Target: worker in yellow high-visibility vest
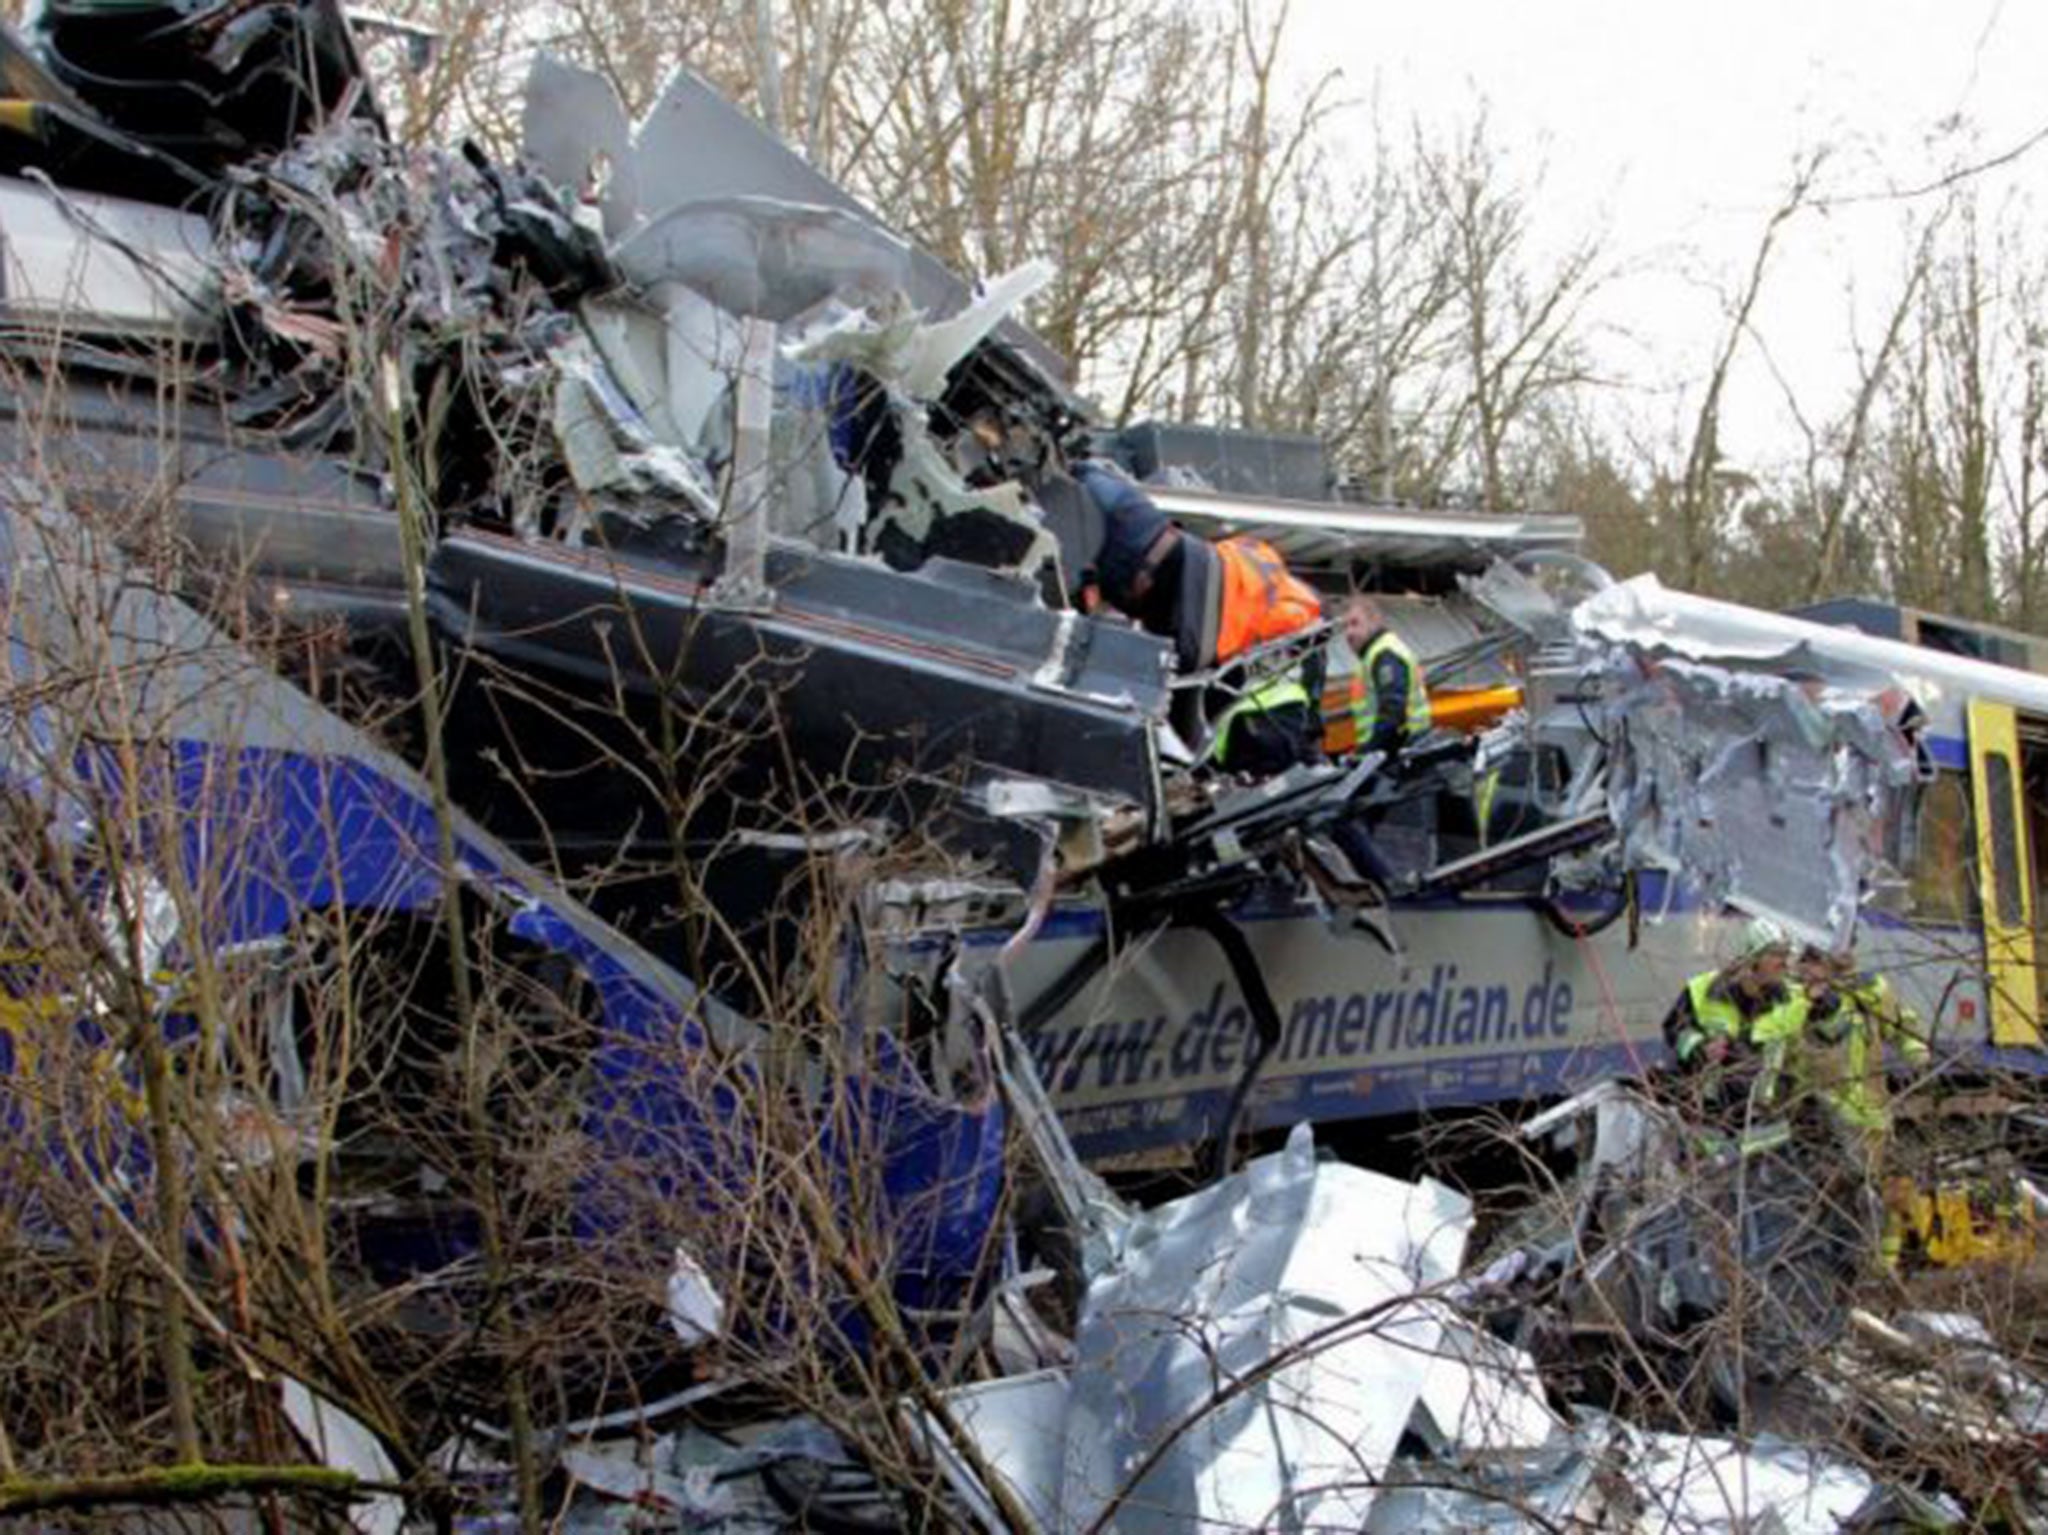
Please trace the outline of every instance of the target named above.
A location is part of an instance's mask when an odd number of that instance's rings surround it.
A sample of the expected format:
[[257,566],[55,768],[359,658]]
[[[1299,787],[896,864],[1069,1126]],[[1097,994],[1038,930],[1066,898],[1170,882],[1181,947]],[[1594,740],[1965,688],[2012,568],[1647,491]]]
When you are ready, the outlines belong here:
[[1383,609],[1369,597],[1359,594],[1347,599],[1341,612],[1341,628],[1350,663],[1333,665],[1321,693],[1325,753],[1334,757],[1365,751],[1380,751],[1391,757],[1429,733],[1432,723],[1428,695],[1419,662],[1407,644],[1389,627]]
[[1210,747],[1210,757],[1223,771],[1264,777],[1315,758],[1314,708],[1309,693],[1299,677],[1290,673],[1267,681],[1248,690],[1218,717]]
[[1789,976],[1793,945],[1782,927],[1768,919],[1755,919],[1746,926],[1737,953],[1727,964],[1691,977],[1663,1022],[1663,1036],[1674,1061],[1679,1097],[1693,1113],[1713,1121],[1728,1120],[1746,1105],[1761,1059],[1762,1040],[1797,1031],[1807,1000]]
[[1881,1257],[1887,1267],[1896,1266],[1906,1230],[1910,1190],[1900,1190],[1885,1174],[1892,1127],[1887,1052],[1907,1067],[1925,1066],[1931,1054],[1917,1015],[1900,1003],[1884,976],[1859,971],[1853,952],[1830,953],[1809,945],[1799,956],[1797,972],[1802,1004],[1797,1010],[1758,1024],[1752,1036],[1764,1054],[1766,1099],[1797,1119],[1802,1109],[1821,1109],[1857,1165],[1853,1170],[1884,1197]]
[[[1319,691],[1323,752],[1338,758],[1369,752],[1381,753],[1389,763],[1432,730],[1428,692],[1414,651],[1389,627],[1384,610],[1369,596],[1352,594],[1337,612],[1342,644],[1329,646],[1326,679]],[[1364,820],[1352,817],[1332,826],[1332,835],[1356,871],[1387,892],[1416,883],[1425,871],[1419,867],[1391,868],[1380,853]],[[1416,809],[1425,819],[1410,828],[1434,832],[1434,814],[1425,800]]]
[[1798,979],[1807,999],[1799,1014],[1755,1031],[1757,1045],[1771,1047],[1772,1068],[1784,1079],[1780,1089],[1791,1099],[1805,1099],[1825,1108],[1845,1131],[1879,1146],[1891,1127],[1886,1054],[1888,1046],[1907,1065],[1924,1065],[1931,1053],[1914,1014],[1899,1003],[1884,977],[1858,971],[1852,952],[1831,954],[1810,946],[1799,955]]

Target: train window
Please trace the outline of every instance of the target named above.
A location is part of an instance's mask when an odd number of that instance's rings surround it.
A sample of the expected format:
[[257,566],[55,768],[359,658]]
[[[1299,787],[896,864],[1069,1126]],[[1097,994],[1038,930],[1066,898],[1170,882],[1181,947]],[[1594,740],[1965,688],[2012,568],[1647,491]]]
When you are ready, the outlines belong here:
[[2048,953],[2039,925],[2048,917],[2048,891],[2042,887],[2048,873],[2048,792],[2048,742],[2041,737],[2038,721],[2021,719],[2019,739],[2022,774],[2022,812],[2032,864],[2036,1008],[2036,1017],[2048,1019],[2048,967],[2040,963],[2041,956]]
[[1922,791],[1917,813],[1917,836],[1911,867],[1912,908],[1914,916],[1941,922],[1967,922],[1974,919],[1976,902],[1976,861],[1970,797],[1964,774],[1942,771]]
[[1989,836],[1993,868],[1993,889],[1998,923],[2007,928],[2025,924],[2027,907],[2023,888],[2019,830],[2014,814],[2015,778],[2010,755],[1995,751],[1984,754],[1985,796],[1990,818]]

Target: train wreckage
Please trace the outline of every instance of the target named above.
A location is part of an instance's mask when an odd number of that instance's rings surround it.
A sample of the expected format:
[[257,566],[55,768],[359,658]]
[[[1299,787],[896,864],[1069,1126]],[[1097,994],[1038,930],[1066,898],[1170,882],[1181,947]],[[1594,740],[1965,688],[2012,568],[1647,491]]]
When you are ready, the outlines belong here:
[[[875,1231],[888,1301],[842,1273],[825,1280],[846,1349],[997,1349],[1000,1375],[904,1398],[903,1417],[963,1521],[1050,1532],[1272,1522],[1409,1527],[1746,1528],[1752,1506],[1808,1529],[1883,1507],[1934,1520],[1970,1489],[1907,1490],[1787,1443],[1664,1435],[1583,1405],[1586,1316],[1623,1310],[1655,1344],[1736,1304],[1699,1253],[1741,1159],[1691,1169],[1644,1102],[1596,1093],[1539,1124],[1584,1123],[1573,1246],[1531,1240],[1467,1265],[1474,1207],[1454,1190],[1317,1159],[1306,1126],[1562,1099],[1666,1064],[1665,1007],[1749,917],[1883,968],[1955,1074],[2037,1069],[2041,1004],[2032,938],[2047,815],[2048,681],[2023,668],[1609,578],[1576,556],[1576,522],[1339,500],[1312,444],[1174,428],[1102,429],[1017,312],[1050,274],[1034,265],[970,288],[685,74],[633,125],[601,78],[544,56],[533,67],[521,161],[400,146],[379,118],[348,22],[331,4],[184,9],[71,0],[1,40],[15,112],[0,122],[10,809],[137,944],[167,1020],[193,1010],[178,974],[230,956],[278,994],[266,1068],[288,1130],[323,1046],[278,958],[358,917],[415,969],[448,931],[526,980],[559,1038],[547,1087],[577,1147],[566,1229],[668,1257],[671,1344],[777,1329],[727,1305],[756,1239],[668,1219],[751,1177],[791,1103],[839,1201],[782,1218]],[[1338,644],[1327,620],[1228,646],[1192,557],[1170,622],[1133,622],[1090,601],[1107,535],[1081,461],[1112,461],[1189,540],[1254,537],[1327,598],[1369,588],[1427,667],[1438,728],[1404,752],[1231,773],[1214,750],[1231,708]],[[2043,1388],[1952,1318],[1846,1326],[1857,1235],[1746,1233],[1787,1347],[1808,1343],[1843,1401],[1873,1355],[1936,1373],[1970,1356],[1975,1396],[1909,1410],[2010,1447],[2040,1444]],[[814,1423],[759,1453],[671,1437],[620,1456],[565,1448],[562,1476],[704,1524],[769,1519],[743,1489],[843,1455]],[[380,1140],[345,1203],[354,1245],[380,1279],[433,1273],[489,1241],[453,1198],[424,1221]],[[1143,1212],[1114,1197],[1088,1165],[1201,1167],[1197,1192]],[[113,1131],[75,1166],[143,1188],[176,1145]],[[28,983],[8,1024],[10,1074],[34,1071],[23,1036],[75,1006]],[[829,998],[838,1015],[788,1060],[788,997]],[[1762,1387],[1736,1361],[1712,1385],[1745,1433]],[[1010,1199],[1018,1147],[1047,1218],[1025,1231]],[[822,954],[805,946],[821,901],[858,911]],[[1799,1181],[1782,1154],[1753,1173],[1760,1200]],[[1663,1238],[1636,1243],[1616,1204],[1623,1190]],[[442,1002],[406,1011],[434,1054]],[[421,1473],[361,1449],[370,1482]],[[821,1061],[816,1039],[848,1035],[853,1067]],[[1064,1332],[1032,1309],[1049,1283]]]

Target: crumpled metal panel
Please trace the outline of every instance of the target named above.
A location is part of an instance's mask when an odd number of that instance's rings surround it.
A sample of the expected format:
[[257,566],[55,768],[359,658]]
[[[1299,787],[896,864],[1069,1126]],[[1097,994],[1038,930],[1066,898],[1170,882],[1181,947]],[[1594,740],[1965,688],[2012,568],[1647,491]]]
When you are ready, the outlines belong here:
[[639,210],[638,172],[633,155],[633,130],[624,107],[611,83],[596,71],[580,68],[544,51],[534,57],[525,87],[522,117],[522,156],[564,193],[599,203],[606,235],[617,239],[630,228]]
[[[619,239],[639,220],[700,199],[753,197],[838,210],[885,232],[886,227],[870,209],[731,104],[698,75],[683,69],[671,80],[626,147],[622,144],[622,118],[602,81],[543,55],[531,74],[525,129],[528,154],[572,194],[580,188],[570,179],[589,174],[592,154],[602,154],[607,166],[602,202],[606,233]],[[970,286],[927,251],[912,249],[906,291],[913,306],[929,314],[956,313],[974,298]],[[1068,362],[1015,319],[1004,319],[997,337],[1017,347],[1050,381],[1065,379]]]
[[1877,1484],[1864,1472],[1846,1461],[1765,1435],[1744,1447],[1724,1438],[1646,1432],[1596,1411],[1581,1408],[1579,1426],[1536,1449],[1451,1462],[1399,1462],[1365,1529],[1367,1535],[1395,1535],[1416,1530],[1497,1531],[1609,1531],[1634,1535],[1835,1535],[1871,1502]]
[[1630,866],[1668,868],[1705,901],[1773,916],[1794,933],[1838,947],[1851,941],[1862,897],[1882,872],[1883,829],[1903,812],[1919,770],[1913,745],[1895,726],[1899,679],[1864,661],[1832,657],[1802,630],[1827,638],[1829,630],[1676,593],[1646,575],[1602,591],[1573,610],[1581,665],[1603,687],[1599,728],[1608,748],[1608,808]]
[[1611,1528],[1601,1487],[1601,1473],[1615,1470],[1614,1441],[1618,1433],[1587,1430],[1532,1449],[1476,1457],[1448,1465],[1435,1461],[1401,1461],[1393,1468],[1390,1485],[1376,1501],[1363,1535],[1408,1535],[1417,1531],[1457,1531],[1461,1535],[1559,1530],[1580,1531]]
[[984,1452],[1047,1530],[1085,1531],[1106,1518],[1117,1531],[1179,1531],[1198,1528],[1360,1528],[1378,1497],[1399,1441],[1412,1427],[1447,1449],[1494,1452],[1535,1447],[1557,1431],[1525,1357],[1473,1332],[1443,1304],[1423,1297],[1455,1276],[1472,1220],[1468,1201],[1433,1181],[1410,1184],[1338,1163],[1318,1162],[1308,1128],[1298,1128],[1285,1148],[1190,1196],[1136,1216],[1124,1227],[1116,1256],[1091,1280],[1064,1389],[1040,1375],[1028,1392],[975,1389],[958,1412]]
[[140,336],[197,335],[214,322],[221,284],[213,265],[212,239],[205,221],[195,215],[72,190],[64,192],[0,177],[0,313],[10,325],[42,323],[76,333]]
[[1835,1535],[1872,1494],[1875,1484],[1867,1474],[1846,1462],[1782,1441],[1759,1437],[1746,1449],[1724,1438],[1631,1432],[1631,1484],[1641,1506],[1633,1529],[1644,1535],[1735,1535],[1767,1529],[1787,1535]]
[[787,203],[764,197],[729,196],[694,200],[664,211],[630,232],[612,252],[621,274],[646,288],[667,281],[681,281],[730,313],[786,323],[831,298],[852,290],[882,295],[903,287],[909,278],[909,252],[899,240],[871,222],[836,208]]
[[[1440,1184],[1409,1185],[1343,1165],[1317,1165],[1309,1136],[1299,1131],[1284,1151],[1133,1223],[1117,1267],[1090,1287],[1078,1339],[1061,1507],[1064,1528],[1086,1529],[1120,1493],[1119,1530],[1175,1532],[1192,1527],[1259,1528],[1274,1522],[1334,1528],[1362,1524],[1431,1369],[1442,1334],[1442,1314],[1403,1300],[1456,1274],[1471,1220],[1469,1203]],[[1250,1390],[1228,1387],[1295,1349],[1302,1354]],[[1308,1340],[1374,1307],[1383,1310],[1318,1349]]]

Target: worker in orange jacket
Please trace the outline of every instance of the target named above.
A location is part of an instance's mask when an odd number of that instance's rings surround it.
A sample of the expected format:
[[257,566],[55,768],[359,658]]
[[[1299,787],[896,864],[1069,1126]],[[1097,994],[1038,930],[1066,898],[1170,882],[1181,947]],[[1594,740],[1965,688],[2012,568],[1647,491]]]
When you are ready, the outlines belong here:
[[1183,671],[1203,670],[1231,660],[1258,645],[1314,625],[1321,618],[1321,602],[1312,588],[1288,571],[1282,558],[1263,540],[1240,535],[1214,544],[1188,534],[1169,520],[1140,486],[1106,461],[1090,459],[1077,462],[1072,472],[1102,516],[1105,533],[1093,567],[1093,585],[1103,599],[1153,633],[1174,639]]

